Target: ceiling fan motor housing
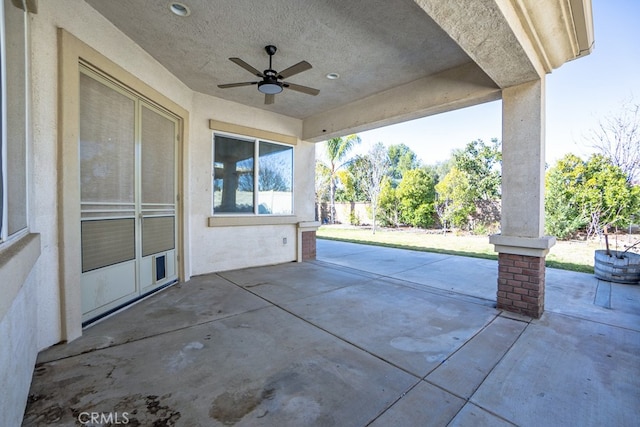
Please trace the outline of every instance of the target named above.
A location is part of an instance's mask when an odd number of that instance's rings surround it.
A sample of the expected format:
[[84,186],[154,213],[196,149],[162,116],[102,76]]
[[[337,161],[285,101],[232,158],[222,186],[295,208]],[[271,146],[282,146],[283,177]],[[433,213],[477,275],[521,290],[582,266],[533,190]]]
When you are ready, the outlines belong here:
[[221,88],[227,88],[244,86],[257,85],[259,92],[265,94],[265,104],[273,104],[274,100],[273,95],[281,93],[285,88],[315,96],[319,93],[319,90],[304,86],[282,81],[287,78],[312,68],[308,62],[302,61],[279,72],[279,73],[273,69],[272,61],[273,57],[277,50],[276,46],[272,45],[266,45],[265,50],[269,57],[269,68],[261,72],[254,67],[237,57],[229,58],[232,62],[248,71],[252,74],[262,78],[262,81],[245,82],[217,85]]
[[263,93],[268,94],[275,94],[279,93],[283,91],[282,83],[277,81],[275,77],[266,76],[264,80],[258,83],[258,90]]
[[258,90],[263,93],[271,95],[273,94],[277,94],[283,91],[282,83],[278,81],[278,75],[276,71],[272,69],[272,56],[276,53],[277,49],[274,45],[270,45],[265,46],[265,50],[269,56],[269,69],[263,71],[264,76],[263,81],[258,83]]

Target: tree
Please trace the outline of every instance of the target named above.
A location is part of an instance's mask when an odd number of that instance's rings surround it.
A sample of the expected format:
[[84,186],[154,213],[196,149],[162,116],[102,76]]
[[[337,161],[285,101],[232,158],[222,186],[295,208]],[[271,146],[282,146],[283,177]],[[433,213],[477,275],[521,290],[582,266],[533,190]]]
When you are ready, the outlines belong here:
[[571,237],[579,230],[585,228],[587,224],[578,195],[578,188],[583,179],[583,160],[572,154],[567,154],[547,171],[545,181],[545,226],[548,233],[562,239],[567,239]]
[[435,163],[432,167],[437,176],[437,180],[440,181],[447,175],[454,166],[454,162],[453,158],[449,158],[449,159]]
[[435,187],[437,194],[436,212],[440,220],[443,230],[446,230],[447,224],[459,227],[466,225],[470,216],[474,211],[476,206],[473,192],[471,189],[467,174],[454,167],[447,174]]
[[329,200],[329,192],[331,176],[330,175],[330,169],[323,163],[319,161],[316,161],[315,170],[315,194],[317,211],[316,216],[318,221],[322,221],[322,211],[321,207],[323,202]]
[[620,167],[614,164],[608,159],[601,155],[594,155],[584,164],[585,171],[580,193],[580,200],[583,205],[583,210],[588,219],[587,237],[597,234],[601,234],[605,226],[618,226],[625,225],[631,215],[635,213],[639,207],[637,198],[640,188],[632,187],[627,180],[628,176]]
[[375,235],[376,227],[377,209],[379,205],[379,198],[383,181],[388,172],[390,163],[387,150],[382,142],[377,142],[370,150],[362,164],[359,175],[361,177],[360,181],[364,190],[368,197],[372,210],[372,231]]
[[395,188],[401,180],[405,172],[409,170],[416,169],[421,165],[416,153],[404,144],[395,144],[388,147],[389,168],[388,172],[392,184]]
[[365,170],[368,166],[368,160],[366,156],[356,156],[347,163],[346,166],[338,171],[338,177],[341,187],[336,189],[336,200],[342,202],[364,202],[368,200],[368,197],[363,187],[364,183],[360,171]]
[[448,171],[436,188],[438,193],[438,203],[435,208],[441,220],[458,227],[469,225],[473,228],[475,221],[484,224],[493,223],[499,221],[499,206],[501,182],[501,175],[500,168],[502,159],[500,146],[500,142],[496,139],[492,139],[491,143],[487,144],[480,140],[471,141],[464,149],[453,151],[451,165],[441,164],[438,169],[445,171],[450,166]]
[[625,103],[619,114],[606,117],[600,121],[598,127],[592,130],[588,139],[592,143],[592,147],[596,149],[614,165],[620,168],[626,176],[627,181],[633,183],[638,183],[640,180],[640,104]]
[[545,203],[546,225],[548,232],[562,238],[570,237],[580,230],[586,231],[587,238],[595,234],[601,234],[605,225],[618,226],[627,225],[631,217],[640,207],[640,188],[632,186],[627,180],[627,176],[621,168],[602,155],[593,155],[586,162],[572,154],[568,154],[557,162],[546,174],[546,188],[547,194]]
[[471,142],[462,150],[454,151],[453,156],[454,167],[466,174],[469,181],[470,189],[473,193],[474,200],[494,200],[500,197],[501,179],[501,174],[500,169],[502,158],[500,142],[494,138],[489,145],[479,139]]
[[414,169],[406,172],[397,188],[401,209],[401,220],[405,223],[417,227],[425,228],[434,224],[435,181],[435,177],[423,169]]
[[329,193],[330,209],[330,222],[335,224],[335,218],[336,214],[335,205],[336,188],[338,183],[338,176],[337,172],[343,167],[349,163],[348,154],[355,145],[360,143],[360,139],[357,135],[353,134],[345,137],[332,138],[326,142],[326,155],[329,162],[324,165],[329,175],[329,185],[330,189]]
[[400,225],[400,217],[401,205],[397,189],[392,185],[389,177],[388,176],[383,179],[379,199],[379,205],[378,218],[383,225],[397,227]]

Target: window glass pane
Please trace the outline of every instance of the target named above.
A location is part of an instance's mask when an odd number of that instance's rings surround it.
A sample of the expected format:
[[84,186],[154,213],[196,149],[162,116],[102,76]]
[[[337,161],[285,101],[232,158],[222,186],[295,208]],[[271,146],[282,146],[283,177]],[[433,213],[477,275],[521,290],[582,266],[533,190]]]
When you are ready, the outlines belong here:
[[258,197],[260,214],[291,214],[292,210],[293,192],[292,193],[293,169],[293,147],[281,145],[261,141],[259,148],[259,160],[258,164],[259,174],[259,192]]
[[82,73],[80,77],[80,136],[81,202],[134,203],[134,128],[135,106],[134,101],[113,89]]
[[221,213],[254,213],[254,141],[249,141],[217,135],[214,138],[214,193],[213,198],[214,212]]
[[9,235],[26,228],[27,223],[26,158],[26,86],[25,77],[26,73],[25,54],[26,53],[24,12],[16,7],[9,1],[5,1],[6,68],[7,130],[7,145],[6,149],[7,163],[6,187],[7,191],[7,222]]

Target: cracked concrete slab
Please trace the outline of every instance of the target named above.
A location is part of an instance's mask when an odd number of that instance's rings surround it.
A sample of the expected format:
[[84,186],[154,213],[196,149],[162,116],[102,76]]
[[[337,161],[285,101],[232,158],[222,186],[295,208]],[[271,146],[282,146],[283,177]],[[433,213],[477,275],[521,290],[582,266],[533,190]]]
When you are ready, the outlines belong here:
[[421,381],[417,386],[408,392],[405,396],[373,422],[370,427],[407,426],[436,427],[445,426],[460,410],[466,402],[462,399],[451,394],[431,384]]
[[640,397],[640,365],[637,358],[640,353],[640,332],[546,312],[541,320],[532,322],[500,363],[472,397],[471,401],[521,426],[558,425],[612,425],[623,426],[637,424],[637,404]]
[[373,253],[379,250],[380,247],[369,245],[344,242],[322,239],[318,239],[318,242],[321,242],[322,257],[326,259],[333,259],[333,260],[342,258],[346,256],[351,256],[366,253]]
[[500,313],[492,308],[429,293],[385,280],[374,280],[365,284],[343,288],[316,296],[284,304],[283,307],[319,327],[331,331],[338,336],[418,376],[422,377],[439,365]]
[[[450,256],[437,262],[422,265],[394,274],[395,278],[445,290],[459,292],[462,288],[465,294],[474,296],[478,298],[490,298],[495,301],[497,277],[497,270],[495,266],[495,261],[473,258],[467,258],[456,256]],[[469,274],[470,270],[474,274]]]
[[[451,256],[434,253],[411,251],[403,251],[403,257],[397,257],[397,249],[338,242],[327,240],[322,240],[320,244],[322,245],[322,258],[334,264],[360,269],[372,273],[391,276],[404,271],[414,269],[419,266],[436,262],[446,259]],[[347,247],[348,251],[339,246],[344,245],[353,245]]]
[[341,425],[362,426],[375,418],[382,408],[389,406],[416,383],[416,378],[274,307],[270,307],[129,343],[39,365],[24,423],[30,425],[51,421],[58,425],[74,425],[80,412],[125,412],[140,425],[181,425],[188,426],[245,425],[249,426],[274,425]]
[[608,297],[609,307],[604,307],[598,295],[598,285],[601,281],[591,274],[566,271],[548,268],[546,273],[545,306],[546,311],[599,322],[636,330],[640,330],[640,286],[603,282],[603,288],[609,288]]
[[267,306],[268,303],[255,296],[248,294],[224,279],[215,275],[193,277],[188,283],[177,284],[136,304],[135,310],[127,309],[90,327],[91,333],[70,343],[54,346],[40,353],[37,362],[39,363],[125,343],[146,337],[164,333],[226,317]]
[[286,264],[201,276],[157,294],[85,330],[80,340],[42,351],[34,374],[23,426],[78,424],[81,410],[129,416],[131,425],[202,426],[228,425],[265,426],[301,425],[380,426],[450,425],[454,426],[635,425],[640,394],[640,287],[610,284],[610,310],[594,304],[596,289],[591,275],[551,271],[547,298],[550,307],[540,321],[496,310],[490,296],[479,297],[476,286],[477,260],[455,258],[456,274],[464,271],[470,278],[454,283],[454,290],[439,288],[448,271],[429,268],[422,262],[419,283],[393,278],[401,273],[379,275],[369,259],[422,259],[409,251],[370,247],[332,242],[336,260],[325,256],[325,245],[319,241],[317,262]]
[[344,287],[366,282],[377,276],[365,273],[364,274],[351,270],[328,269],[324,266],[308,263],[296,264],[291,263],[264,267],[257,269],[253,268],[219,273],[219,275],[240,286],[270,301],[281,303],[320,294]]
[[480,427],[514,427],[514,424],[495,415],[471,403],[467,403],[451,422],[447,424],[447,427],[465,427],[469,426]]
[[470,397],[509,350],[526,327],[527,323],[504,318],[498,317],[469,341],[458,351],[426,377],[426,380],[464,398]]

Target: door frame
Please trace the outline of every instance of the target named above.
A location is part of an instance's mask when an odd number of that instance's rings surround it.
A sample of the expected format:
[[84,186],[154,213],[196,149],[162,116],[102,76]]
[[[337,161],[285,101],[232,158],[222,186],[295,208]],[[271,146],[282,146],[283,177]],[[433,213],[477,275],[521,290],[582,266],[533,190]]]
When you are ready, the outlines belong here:
[[58,204],[59,268],[61,327],[61,339],[68,342],[82,335],[80,219],[80,165],[78,153],[79,133],[79,91],[80,63],[86,65],[118,83],[156,107],[166,111],[177,118],[179,138],[176,163],[177,187],[176,224],[178,239],[176,243],[178,281],[189,280],[188,237],[187,229],[188,207],[186,195],[188,195],[188,178],[186,180],[189,119],[188,111],[123,68],[116,64],[63,29],[58,29],[59,88],[58,159]]

